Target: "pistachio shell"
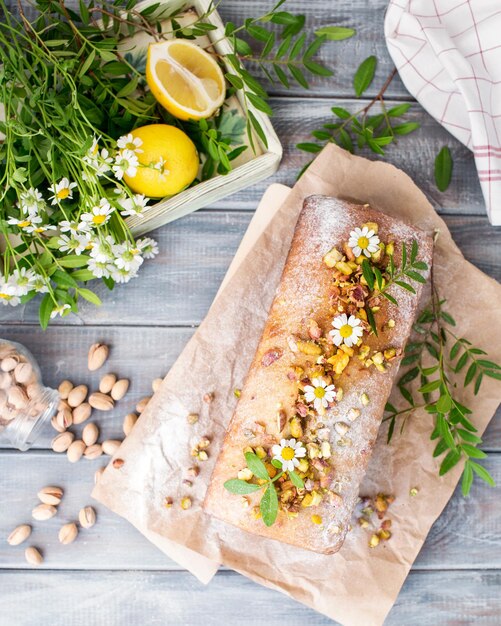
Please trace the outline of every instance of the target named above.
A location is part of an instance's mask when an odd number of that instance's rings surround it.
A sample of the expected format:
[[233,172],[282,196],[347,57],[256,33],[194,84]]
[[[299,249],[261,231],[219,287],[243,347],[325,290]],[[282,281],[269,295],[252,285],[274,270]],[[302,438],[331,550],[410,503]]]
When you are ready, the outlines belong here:
[[34,520],[41,521],[45,521],[52,518],[56,515],[57,511],[56,507],[52,505],[42,503],[36,506],[32,511],[32,516]]
[[95,392],[90,395],[89,400],[89,404],[94,408],[101,411],[107,411],[111,410],[114,406],[114,400],[109,396],[100,392]]
[[96,519],[96,513],[93,507],[87,506],[80,510],[79,515],[79,521],[81,526],[86,529],[90,528],[95,525]]
[[138,413],[142,413],[151,399],[151,396],[148,396],[141,399],[136,406],[136,410]]
[[13,354],[2,359],[0,365],[0,369],[4,372],[10,372],[15,369],[20,360],[18,354]]
[[86,448],[84,454],[85,458],[89,460],[93,460],[99,457],[103,454],[103,452],[101,444],[96,443]]
[[32,530],[31,526],[27,524],[23,524],[16,527],[8,536],[7,541],[11,546],[15,546],[19,545],[25,541],[31,534]]
[[119,379],[113,386],[111,393],[111,397],[116,401],[120,400],[124,397],[128,390],[130,384],[128,379]]
[[106,467],[102,467],[97,470],[96,471],[94,475],[94,484],[97,485],[101,478],[104,472],[105,468]]
[[77,425],[82,423],[86,421],[90,416],[92,412],[92,408],[88,402],[84,402],[73,409],[73,423]]
[[72,442],[67,451],[67,456],[68,460],[72,463],[78,462],[82,457],[86,448],[86,446],[84,442],[80,440],[77,440]]
[[61,427],[61,426],[58,422],[57,416],[53,416],[51,420],[51,424],[54,429],[58,432],[61,433],[65,432],[65,428]]
[[67,400],[69,394],[73,388],[74,387],[72,382],[68,380],[64,380],[59,384],[58,391],[59,392],[61,399]]
[[12,386],[7,393],[7,398],[8,404],[19,410],[26,408],[29,402],[29,399],[24,390],[21,386]]
[[109,352],[109,348],[104,344],[96,343],[90,346],[88,357],[88,368],[90,371],[94,371],[100,368],[104,364],[108,357]]
[[125,416],[123,423],[123,431],[126,436],[128,436],[132,430],[138,418],[138,416],[134,413],[130,413]]
[[99,386],[99,390],[101,393],[108,394],[112,389],[118,378],[112,373],[108,373],[102,377]]
[[114,455],[120,446],[122,442],[118,440],[107,440],[103,442],[102,443],[102,448],[104,453],[110,456]]
[[82,432],[82,439],[87,446],[93,446],[97,442],[99,435],[99,430],[95,423],[88,423],[84,428]]
[[56,506],[61,502],[63,495],[63,491],[60,487],[54,486],[49,486],[41,489],[37,494],[40,501],[45,504]]
[[65,408],[58,412],[56,419],[61,433],[62,432],[68,429],[73,423],[73,415],[71,409]]
[[163,381],[163,379],[161,378],[157,378],[152,381],[152,389],[155,394],[158,390]]
[[55,437],[52,441],[51,446],[53,451],[60,453],[67,451],[74,439],[75,435],[70,432],[63,432]]
[[78,534],[78,530],[77,525],[73,522],[71,522],[66,524],[61,527],[58,534],[58,538],[61,543],[65,545],[72,543],[76,539]]
[[25,558],[28,563],[33,566],[37,567],[41,565],[43,561],[42,555],[38,549],[32,546],[25,549]]
[[24,362],[25,363],[20,363],[15,367],[14,374],[16,381],[21,384],[26,384],[31,380],[33,373],[33,368],[30,363]]
[[69,392],[67,400],[69,406],[73,408],[78,406],[83,403],[87,395],[88,391],[87,386],[82,384],[75,387]]

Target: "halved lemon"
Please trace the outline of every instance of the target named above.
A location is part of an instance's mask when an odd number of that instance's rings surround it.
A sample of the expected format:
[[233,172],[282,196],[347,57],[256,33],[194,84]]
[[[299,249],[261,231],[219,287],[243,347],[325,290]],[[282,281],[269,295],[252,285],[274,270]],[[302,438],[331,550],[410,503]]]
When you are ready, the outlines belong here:
[[223,73],[215,59],[208,53],[194,43],[184,40],[170,40],[149,45],[146,69],[146,79],[153,94],[159,103],[174,116],[183,120],[197,120],[210,117],[224,102],[226,88]]

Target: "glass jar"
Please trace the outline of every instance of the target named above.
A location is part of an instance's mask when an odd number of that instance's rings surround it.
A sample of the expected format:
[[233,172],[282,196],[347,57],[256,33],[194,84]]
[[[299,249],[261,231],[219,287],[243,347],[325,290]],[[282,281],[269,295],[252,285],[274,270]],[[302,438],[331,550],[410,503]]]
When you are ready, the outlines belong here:
[[7,437],[14,446],[23,451],[31,447],[45,425],[53,416],[59,401],[59,395],[57,391],[43,385],[40,370],[33,356],[25,347],[18,343],[0,339],[0,434]]

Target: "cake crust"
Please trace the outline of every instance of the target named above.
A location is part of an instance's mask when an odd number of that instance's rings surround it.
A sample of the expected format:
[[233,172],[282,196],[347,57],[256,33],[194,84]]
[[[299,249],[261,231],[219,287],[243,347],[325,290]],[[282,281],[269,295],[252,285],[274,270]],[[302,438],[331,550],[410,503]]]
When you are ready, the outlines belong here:
[[[284,437],[290,436],[290,421],[297,413],[297,380],[290,372],[314,366],[316,356],[297,352],[292,338],[303,337],[312,323],[317,325],[323,337],[328,337],[334,315],[332,270],[322,260],[332,247],[342,251],[353,229],[368,223],[376,223],[380,240],[395,242],[395,263],[400,263],[403,241],[410,248],[413,239],[418,242],[418,259],[430,266],[432,258],[432,239],[422,231],[368,207],[322,196],[310,196],[305,201],[297,223],[290,250],[265,327],[214,470],[204,504],[205,511],[219,519],[252,533],[321,553],[333,553],[339,550],[346,536],[362,479],[378,434],[384,410],[417,309],[422,285],[414,282],[415,295],[395,285],[387,292],[398,299],[398,307],[382,297],[378,303],[377,320],[378,334],[368,333],[364,341],[371,354],[390,349],[396,351],[383,372],[354,357],[334,381],[336,388],[342,388],[342,398],[328,407],[318,420],[330,447],[328,488],[322,491],[329,495],[313,506],[298,506],[288,514],[281,509],[274,524],[267,527],[258,516],[251,514],[259,502],[261,492],[243,496],[228,493],[223,484],[246,466],[244,451],[261,447],[268,450]],[[340,434],[347,425],[350,429],[346,437]]]

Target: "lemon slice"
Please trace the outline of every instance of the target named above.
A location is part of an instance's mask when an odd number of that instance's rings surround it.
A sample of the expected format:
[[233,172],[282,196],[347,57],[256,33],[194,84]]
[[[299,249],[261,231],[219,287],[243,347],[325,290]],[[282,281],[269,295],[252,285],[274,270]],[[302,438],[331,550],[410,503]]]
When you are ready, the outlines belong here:
[[146,79],[153,94],[159,103],[174,116],[183,120],[197,120],[209,117],[223,104],[226,92],[224,77],[221,69],[214,58],[194,43],[183,40],[171,40],[149,45],[146,69]]

